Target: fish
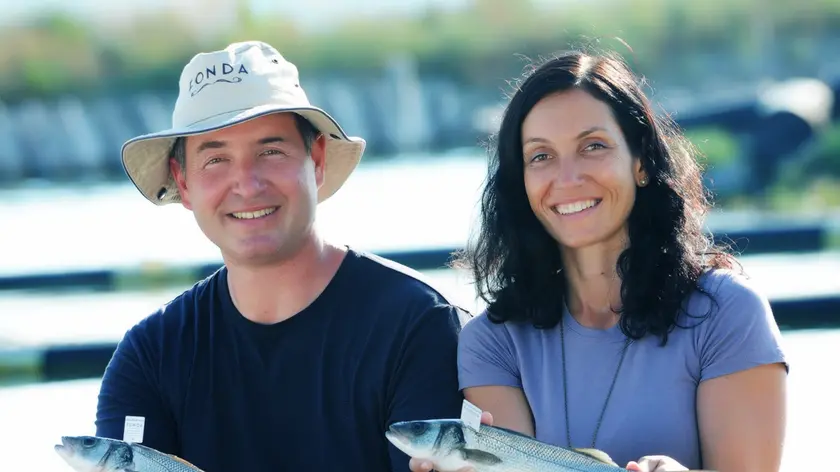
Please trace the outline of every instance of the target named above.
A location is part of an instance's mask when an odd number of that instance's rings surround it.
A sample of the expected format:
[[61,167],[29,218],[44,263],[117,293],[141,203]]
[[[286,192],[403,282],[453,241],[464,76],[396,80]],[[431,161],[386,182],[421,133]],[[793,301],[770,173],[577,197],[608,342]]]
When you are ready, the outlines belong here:
[[477,431],[458,419],[436,419],[398,422],[391,425],[385,433],[386,438],[396,447],[411,457],[431,462],[437,472],[455,472],[464,468],[471,468],[477,472],[615,472],[627,470],[614,462],[608,454],[598,449],[576,448],[566,448],[549,444],[509,429],[481,424]]
[[54,446],[55,451],[75,472],[203,472],[200,468],[179,457],[161,452],[147,446],[137,443],[130,443],[113,439],[94,436],[61,436],[62,443]]

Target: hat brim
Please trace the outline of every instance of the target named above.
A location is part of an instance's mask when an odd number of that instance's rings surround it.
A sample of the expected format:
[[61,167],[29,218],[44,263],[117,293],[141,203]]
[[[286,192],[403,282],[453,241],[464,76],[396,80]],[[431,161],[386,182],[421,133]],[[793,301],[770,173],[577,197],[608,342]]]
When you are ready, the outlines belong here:
[[312,106],[300,107],[286,107],[274,105],[268,105],[240,110],[235,110],[197,122],[185,127],[171,129],[139,136],[127,141],[123,146],[121,152],[122,165],[128,177],[135,186],[148,200],[157,205],[181,202],[178,188],[170,171],[169,159],[172,146],[177,138],[202,134],[222,129],[270,114],[286,112],[296,113],[309,120],[326,138],[325,174],[323,183],[318,192],[318,203],[330,198],[344,183],[360,162],[366,143],[362,138],[348,136],[333,118],[320,108]]

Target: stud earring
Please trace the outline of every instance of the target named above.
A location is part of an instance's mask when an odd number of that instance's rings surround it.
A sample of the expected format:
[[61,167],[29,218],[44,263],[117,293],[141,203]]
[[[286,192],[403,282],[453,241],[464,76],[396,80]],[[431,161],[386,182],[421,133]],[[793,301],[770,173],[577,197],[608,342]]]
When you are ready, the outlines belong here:
[[643,187],[647,185],[648,181],[647,182],[647,177],[642,177],[640,181],[639,180],[639,185]]

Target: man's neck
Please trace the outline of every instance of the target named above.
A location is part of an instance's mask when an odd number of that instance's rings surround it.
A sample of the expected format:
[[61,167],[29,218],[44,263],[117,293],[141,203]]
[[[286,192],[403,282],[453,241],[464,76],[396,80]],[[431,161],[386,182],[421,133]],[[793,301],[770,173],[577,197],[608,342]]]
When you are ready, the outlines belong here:
[[228,273],[227,281],[233,303],[244,317],[256,323],[265,324],[273,324],[289,319],[311,304],[323,291],[332,279],[342,262],[346,253],[346,248],[331,245],[318,238],[311,238],[292,256],[276,264],[257,266],[249,266],[232,263],[226,264]]

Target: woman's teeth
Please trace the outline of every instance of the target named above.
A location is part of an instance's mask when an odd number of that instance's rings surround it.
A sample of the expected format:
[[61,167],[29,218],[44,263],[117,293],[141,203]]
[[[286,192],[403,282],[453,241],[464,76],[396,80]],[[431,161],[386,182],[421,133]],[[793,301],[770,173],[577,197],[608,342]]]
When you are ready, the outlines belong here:
[[554,212],[559,214],[566,215],[577,213],[587,209],[593,207],[599,203],[599,200],[584,200],[568,204],[560,205],[553,207]]

